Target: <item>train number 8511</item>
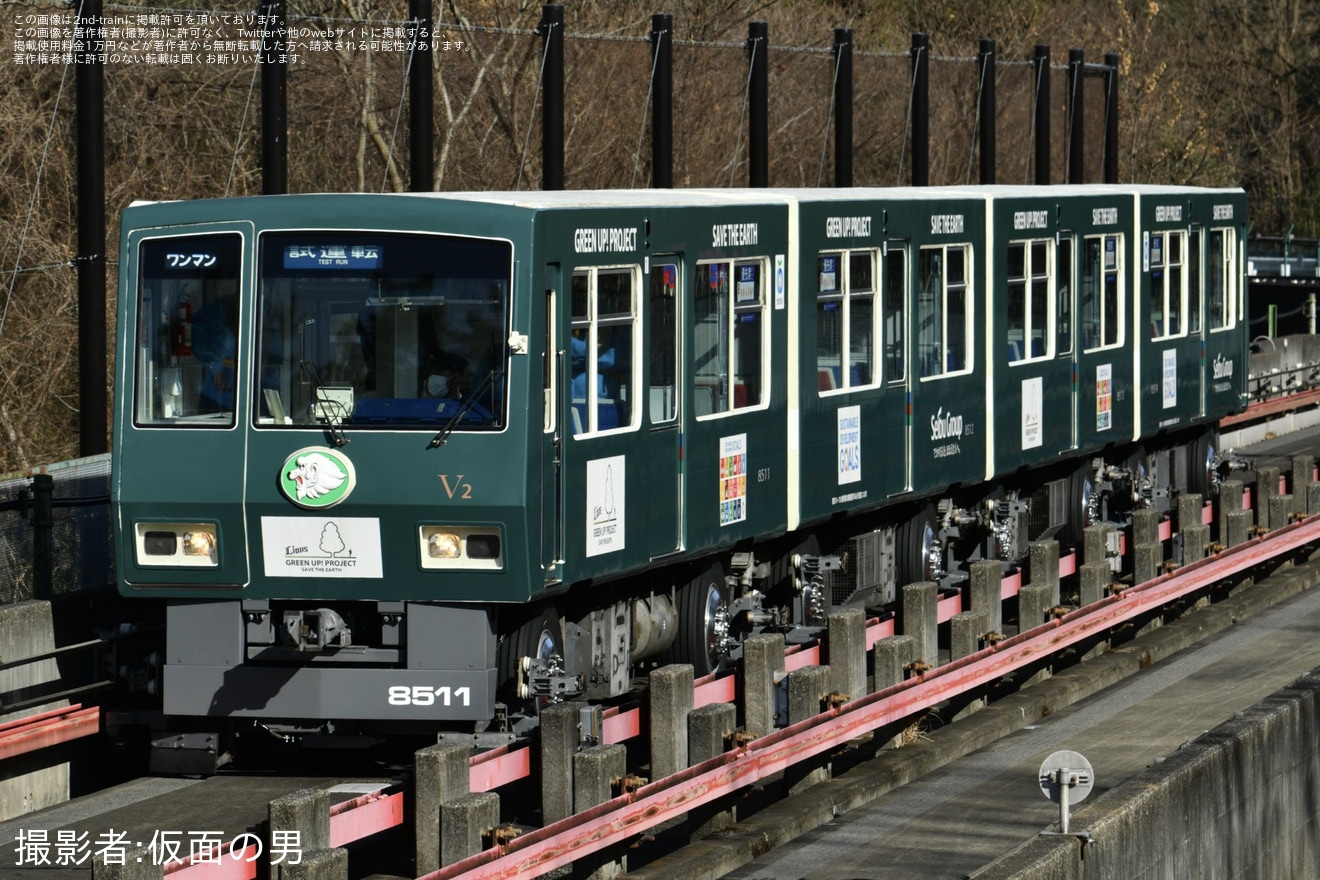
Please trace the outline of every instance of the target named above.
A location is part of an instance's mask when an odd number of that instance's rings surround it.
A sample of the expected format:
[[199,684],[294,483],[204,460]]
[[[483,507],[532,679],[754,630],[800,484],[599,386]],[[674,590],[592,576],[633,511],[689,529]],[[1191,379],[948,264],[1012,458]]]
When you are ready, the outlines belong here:
[[438,704],[444,706],[456,705],[463,706],[470,706],[470,688],[465,686],[454,689],[449,686],[444,686],[432,688],[427,686],[390,686],[388,690],[388,704],[392,706],[429,706]]

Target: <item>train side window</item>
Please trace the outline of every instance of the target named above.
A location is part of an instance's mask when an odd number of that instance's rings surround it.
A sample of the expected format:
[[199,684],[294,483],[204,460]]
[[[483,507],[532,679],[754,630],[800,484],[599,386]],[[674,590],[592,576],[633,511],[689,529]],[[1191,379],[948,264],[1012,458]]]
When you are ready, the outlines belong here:
[[1231,228],[1209,230],[1207,263],[1208,324],[1211,332],[1230,329],[1236,326],[1236,305],[1238,301],[1238,278],[1233,266],[1237,250],[1235,230]]
[[235,422],[235,392],[242,372],[238,365],[240,279],[243,238],[237,232],[152,239],[140,242],[137,258],[138,327],[136,340],[134,424],[152,426],[232,427]]
[[921,376],[927,378],[965,373],[971,370],[971,349],[970,342],[972,306],[972,291],[970,287],[970,248],[966,245],[949,245],[920,248],[920,279],[917,295],[917,342]]
[[544,410],[543,421],[543,430],[547,433],[552,433],[557,425],[555,399],[558,358],[556,354],[558,350],[557,345],[555,298],[555,291],[547,288],[544,306],[545,336],[542,353],[543,403]]
[[635,428],[638,421],[636,347],[640,277],[639,266],[578,268],[572,277],[570,357],[570,402],[574,435],[593,434]]
[[1187,296],[1184,263],[1186,231],[1152,232],[1150,239],[1150,325],[1151,339],[1162,339],[1185,336],[1187,331],[1183,321],[1185,300]]
[[1054,278],[1056,294],[1056,332],[1059,356],[1071,355],[1073,350],[1072,321],[1072,296],[1074,273],[1073,240],[1067,236],[1060,236],[1056,250],[1056,269]]
[[1051,238],[1011,242],[1008,246],[1007,271],[1007,304],[1008,362],[1014,364],[1049,358],[1054,356],[1054,336],[1053,327],[1055,308],[1053,289],[1055,285],[1053,253],[1054,243]]
[[648,327],[650,361],[648,414],[651,424],[673,421],[677,416],[677,359],[679,332],[677,317],[677,282],[680,269],[674,262],[652,264],[650,279],[650,310]]
[[899,244],[889,244],[885,252],[884,305],[883,313],[885,358],[885,379],[890,382],[900,382],[906,379],[905,337],[906,319],[906,296],[908,287],[907,268],[907,250]]
[[769,323],[765,290],[766,258],[746,260],[701,262],[697,264],[694,296],[692,374],[695,414],[699,417],[758,407],[768,402],[768,339]]
[[1188,240],[1188,254],[1186,265],[1188,300],[1188,323],[1190,332],[1197,335],[1201,334],[1202,322],[1201,310],[1204,297],[1201,269],[1201,248],[1204,232],[1199,228],[1194,228]]
[[875,351],[876,329],[876,250],[824,252],[818,256],[819,290],[817,304],[817,385],[819,393],[874,386],[878,378],[878,361]]
[[1079,299],[1082,343],[1085,353],[1123,345],[1124,340],[1123,316],[1124,312],[1122,263],[1123,248],[1121,235],[1101,235],[1085,237]]

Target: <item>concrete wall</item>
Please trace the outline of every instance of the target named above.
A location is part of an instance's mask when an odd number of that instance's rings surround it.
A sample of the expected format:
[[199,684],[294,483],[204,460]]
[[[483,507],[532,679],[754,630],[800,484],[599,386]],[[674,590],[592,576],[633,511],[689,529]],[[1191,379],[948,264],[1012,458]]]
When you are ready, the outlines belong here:
[[1315,670],[1260,703],[1072,813],[1071,831],[1089,831],[1092,838],[1084,854],[1077,838],[1045,837],[1032,841],[970,876],[976,880],[1015,878],[1029,880],[1129,880],[1133,878],[1320,878],[1320,670]]
[[[0,762],[0,822],[66,801],[69,796],[69,766],[67,762],[54,760],[47,750],[40,750]],[[0,659],[8,663],[51,651],[55,647],[50,603],[42,601],[26,601],[0,607]],[[59,677],[56,661],[51,659],[0,671],[0,706],[19,702],[34,697],[34,687],[57,681]],[[0,711],[0,722],[7,722],[68,705],[67,699],[42,703],[11,712]]]

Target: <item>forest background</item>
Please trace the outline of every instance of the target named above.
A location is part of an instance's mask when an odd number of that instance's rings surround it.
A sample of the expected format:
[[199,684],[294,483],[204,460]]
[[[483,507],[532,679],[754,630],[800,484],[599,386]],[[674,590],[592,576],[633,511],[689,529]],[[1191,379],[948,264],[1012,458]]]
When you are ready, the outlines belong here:
[[[650,0],[565,2],[565,178],[568,189],[649,186],[651,176],[649,117],[652,13],[672,13],[674,23],[674,178],[676,186],[742,186],[747,184],[746,102],[748,22],[767,21],[769,32],[769,179],[772,186],[831,185],[833,30],[852,28],[855,77],[854,184],[895,185],[910,181],[911,153],[907,140],[911,34],[931,34],[931,184],[977,183],[977,40],[997,40],[997,182],[1032,181],[1032,56],[1037,43],[1051,46],[1051,179],[1067,176],[1067,50],[1080,47],[1090,63],[1118,53],[1120,181],[1245,187],[1255,233],[1316,236],[1320,229],[1320,0]],[[58,41],[43,48],[28,26],[72,9],[63,3],[4,2],[0,58],[11,66],[0,87],[0,473],[73,458],[78,454],[78,408],[73,65],[62,63]],[[212,38],[156,47],[144,30],[139,48],[166,56],[106,65],[107,347],[113,353],[119,212],[132,201],[253,194],[261,191],[259,67],[220,13],[250,17],[256,5],[201,7],[188,0],[158,0],[159,6],[104,5],[107,18],[132,26],[165,22],[170,32],[209,20]],[[394,191],[408,189],[407,40],[376,40],[407,24],[406,0],[288,0],[288,25],[337,39],[305,39],[288,74],[289,191]],[[541,4],[525,0],[434,0],[435,190],[532,190],[540,185]],[[1102,179],[1104,81],[1088,78],[1085,104],[1086,180]]]

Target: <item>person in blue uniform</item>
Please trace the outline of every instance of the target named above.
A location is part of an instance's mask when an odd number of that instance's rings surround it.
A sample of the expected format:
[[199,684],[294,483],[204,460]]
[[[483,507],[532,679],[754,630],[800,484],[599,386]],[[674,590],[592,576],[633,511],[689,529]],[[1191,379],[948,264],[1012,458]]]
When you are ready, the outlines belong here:
[[[572,335],[570,343],[571,370],[572,374],[571,387],[571,395],[573,400],[586,400],[588,385],[587,372],[587,341],[585,336]],[[606,378],[607,373],[613,369],[615,362],[615,351],[613,347],[606,347],[605,341],[601,340],[598,345],[596,382],[598,398],[607,399],[611,397]]]

